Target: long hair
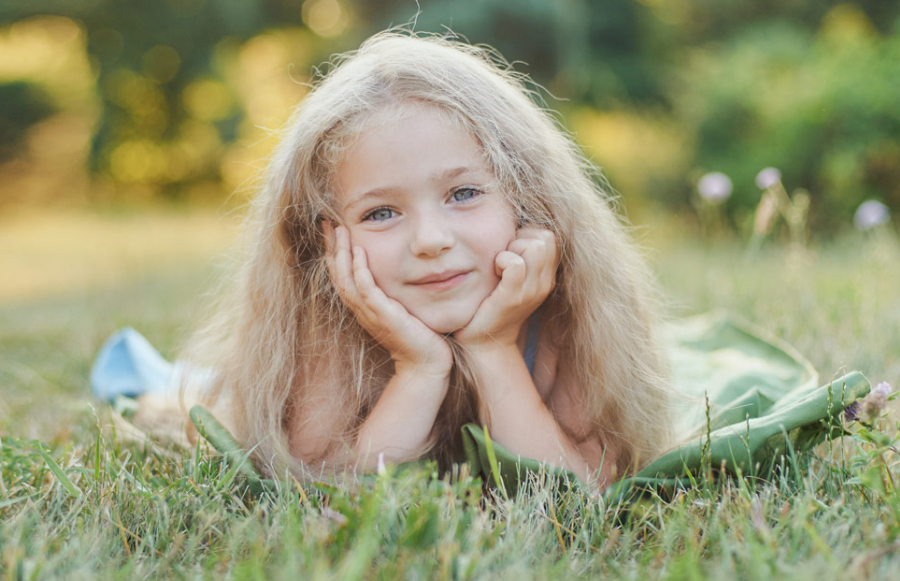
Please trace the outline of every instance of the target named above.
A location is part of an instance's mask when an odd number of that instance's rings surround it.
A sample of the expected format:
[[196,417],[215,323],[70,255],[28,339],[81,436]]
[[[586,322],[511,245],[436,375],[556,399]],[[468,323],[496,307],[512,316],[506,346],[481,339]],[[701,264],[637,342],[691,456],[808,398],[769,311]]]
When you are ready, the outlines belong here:
[[[187,358],[215,369],[214,380],[204,396],[248,448],[253,448],[256,464],[267,474],[308,474],[310,469],[335,469],[347,463],[357,429],[377,401],[393,370],[389,354],[358,325],[352,313],[341,301],[327,274],[321,220],[336,220],[332,176],[350,139],[361,132],[376,113],[410,102],[432,106],[457,120],[475,137],[499,185],[515,209],[518,223],[545,227],[555,232],[561,255],[556,288],[543,304],[551,326],[564,331],[558,342],[559,366],[579,389],[576,395],[586,429],[576,439],[596,438],[615,449],[619,474],[651,461],[668,443],[667,401],[668,381],[654,335],[651,278],[596,171],[548,111],[536,104],[535,91],[494,52],[452,40],[393,31],[372,36],[357,51],[335,59],[295,111],[274,154],[248,220],[248,255],[208,324],[198,332]],[[460,452],[460,426],[477,418],[476,388],[464,350],[450,340],[455,358],[449,391],[432,432],[431,455],[447,466]],[[305,458],[291,453],[288,433],[294,423],[312,421],[329,410],[329,431]]]

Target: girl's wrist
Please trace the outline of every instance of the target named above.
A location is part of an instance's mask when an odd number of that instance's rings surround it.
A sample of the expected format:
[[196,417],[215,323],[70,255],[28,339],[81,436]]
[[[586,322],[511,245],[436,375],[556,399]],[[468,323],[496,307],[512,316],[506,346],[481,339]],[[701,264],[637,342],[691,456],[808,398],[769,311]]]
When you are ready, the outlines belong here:
[[466,345],[469,358],[474,363],[482,363],[490,365],[495,368],[497,364],[504,365],[511,361],[519,360],[523,358],[515,338],[511,338],[505,341],[501,340],[484,341]]
[[394,359],[395,374],[411,375],[426,377],[434,379],[443,378],[449,378],[453,363],[452,358],[452,354],[446,358],[434,358],[416,361],[403,359]]
[[506,383],[504,379],[518,376],[523,373],[528,374],[527,366],[517,344],[505,344],[495,343],[481,345],[476,348],[468,350],[468,360],[475,375],[479,377],[479,391],[486,395],[490,392],[499,389],[503,390]]
[[443,370],[442,368],[422,365],[415,365],[395,364],[395,372],[386,389],[402,392],[404,400],[418,409],[433,408],[436,413],[449,388],[450,374],[450,369]]
[[471,334],[466,333],[464,328],[462,333],[454,336],[459,344],[469,349],[472,354],[487,352],[501,352],[511,349],[517,349],[517,341],[521,327],[520,325],[499,333]]
[[438,343],[427,346],[418,350],[406,349],[391,352],[391,356],[394,363],[395,372],[413,373],[431,376],[449,375],[453,365],[453,355],[449,346],[442,338]]

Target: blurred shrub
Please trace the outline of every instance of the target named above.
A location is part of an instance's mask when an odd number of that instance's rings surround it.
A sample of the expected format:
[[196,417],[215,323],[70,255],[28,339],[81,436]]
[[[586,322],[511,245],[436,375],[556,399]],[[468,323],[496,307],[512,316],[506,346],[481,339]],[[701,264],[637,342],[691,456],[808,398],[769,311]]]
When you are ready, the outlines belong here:
[[654,20],[651,9],[639,2],[616,0],[568,0],[557,2],[542,0],[432,0],[420,3],[409,0],[357,0],[354,4],[364,25],[360,31],[366,36],[389,26],[407,22],[414,23],[416,31],[459,34],[471,42],[488,44],[554,94],[576,103],[604,107],[641,103],[657,103],[664,99],[661,83],[661,63],[654,53]]
[[[242,80],[227,79],[242,44],[270,28],[301,20],[303,2],[258,0],[236,2],[232,0],[37,0],[30,2],[0,3],[0,24],[16,24],[40,15],[57,15],[85,30],[86,52],[96,77],[95,91],[101,106],[92,137],[89,169],[95,181],[91,196],[95,200],[162,196],[171,199],[203,197],[224,198],[232,191],[222,187],[223,171],[221,164],[230,144],[241,138],[245,115],[239,94]],[[282,76],[290,75],[285,59],[277,59]]]
[[762,23],[746,28],[730,40],[690,53],[672,88],[674,114],[694,140],[696,169],[683,184],[674,184],[681,193],[676,199],[685,202],[699,175],[716,169],[732,177],[736,189],[727,206],[732,217],[744,215],[759,202],[760,193],[754,184],[754,175],[765,166],[779,167],[788,190],[801,186],[811,191],[813,227],[821,231],[849,224],[857,205],[866,198],[880,198],[895,208],[900,206],[900,33],[880,35],[861,10],[846,4],[829,11],[816,34],[785,22]]
[[[735,189],[724,209],[732,224],[746,224],[760,195],[752,179],[762,167],[780,167],[787,188],[806,187],[812,195],[811,226],[821,232],[851,222],[854,209],[862,199],[878,198],[897,211],[900,205],[900,3],[869,0],[844,5],[843,0],[567,0],[560,2],[537,0],[233,0],[34,0],[0,3],[0,47],[19,46],[18,54],[40,63],[27,74],[10,70],[4,79],[34,81],[72,118],[69,142],[90,132],[90,197],[93,201],[136,199],[221,199],[252,184],[278,136],[275,131],[307,89],[310,67],[336,52],[352,49],[372,33],[398,23],[421,32],[457,32],[473,43],[488,43],[559,98],[546,99],[567,118],[569,126],[632,209],[660,206],[688,214],[699,177],[716,170],[730,175]],[[29,127],[49,113],[47,100],[33,86],[0,87],[0,162],[17,149]],[[58,59],[59,45],[46,40],[68,35],[76,41],[80,59]],[[66,141],[41,122],[46,134],[35,150]],[[75,190],[49,183],[44,189],[56,197],[73,196]],[[24,58],[0,59],[0,74],[8,65]],[[58,168],[58,159],[49,157],[44,167]],[[25,46],[29,37],[43,52]],[[69,156],[84,167],[84,156]]]
[[678,207],[680,202],[669,198],[677,190],[672,185],[682,183],[690,165],[691,144],[686,133],[668,115],[640,110],[601,111],[589,108],[581,108],[568,115],[568,124],[592,161],[601,168],[611,187],[620,194],[630,216],[635,217],[646,211],[647,202],[661,202],[668,208]]
[[23,81],[18,81],[0,84],[0,163],[8,160],[21,150],[24,144],[24,139],[30,129],[33,125],[54,113],[56,109],[47,93],[35,84]]

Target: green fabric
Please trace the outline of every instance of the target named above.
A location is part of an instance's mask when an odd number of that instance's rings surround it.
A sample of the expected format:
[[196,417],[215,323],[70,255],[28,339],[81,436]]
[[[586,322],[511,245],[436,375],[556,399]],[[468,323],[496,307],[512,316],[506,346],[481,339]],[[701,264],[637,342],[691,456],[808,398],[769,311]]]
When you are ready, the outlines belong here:
[[[847,405],[869,393],[869,382],[856,371],[821,387],[812,365],[785,343],[745,323],[714,313],[672,323],[665,332],[676,391],[680,394],[672,411],[681,445],[658,458],[634,476],[615,483],[606,490],[605,497],[614,502],[648,489],[664,491],[692,485],[703,471],[724,469],[728,474],[767,474],[773,465],[792,450],[802,453],[829,437],[843,434],[840,414]],[[472,473],[513,496],[527,477],[550,478],[563,489],[583,486],[574,474],[530,459],[517,457],[490,439],[484,428],[473,423],[462,427],[465,458]],[[248,455],[221,424],[205,409],[196,405],[189,414],[201,435],[229,459],[238,462],[254,493],[278,483],[263,479],[246,459]]]
[[[710,314],[676,322],[666,330],[675,387],[680,396],[674,408],[675,426],[683,444],[660,457],[632,477],[613,484],[604,495],[610,500],[620,499],[646,489],[667,490],[690,485],[705,467],[717,470],[722,468],[731,474],[766,474],[775,462],[791,450],[798,452],[808,450],[828,437],[842,435],[840,415],[845,406],[869,393],[869,383],[861,373],[854,372],[821,387],[817,387],[817,376],[811,365],[788,345],[752,327],[721,314]],[[490,446],[496,459],[498,475],[491,471],[488,440],[482,426],[470,424],[463,427],[464,448],[472,473],[481,475],[495,485],[500,481],[509,495],[515,494],[523,480],[531,474],[549,474],[565,487],[582,485],[572,473],[543,465],[535,460],[516,457],[495,442]]]
[[273,480],[264,479],[249,460],[250,453],[245,450],[232,435],[207,409],[200,405],[194,405],[189,412],[189,417],[201,436],[209,442],[228,462],[234,466],[245,476],[249,489],[255,494],[259,494],[268,488],[275,488],[279,484]]
[[818,376],[812,365],[789,345],[757,328],[721,313],[712,313],[678,321],[664,328],[663,337],[669,354],[674,388],[682,396],[675,401],[674,420],[676,433],[685,436],[707,431],[706,394],[710,405],[712,430],[744,420],[746,416],[759,417],[775,403],[790,394],[805,393],[819,386]]

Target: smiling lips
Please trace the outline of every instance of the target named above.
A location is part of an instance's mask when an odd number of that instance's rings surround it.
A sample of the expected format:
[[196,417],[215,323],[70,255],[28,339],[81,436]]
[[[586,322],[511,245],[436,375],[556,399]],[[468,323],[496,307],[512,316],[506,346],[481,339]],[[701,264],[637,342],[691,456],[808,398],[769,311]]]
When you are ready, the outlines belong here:
[[471,271],[463,270],[452,270],[429,275],[408,283],[420,288],[432,290],[442,290],[454,287],[465,279]]

